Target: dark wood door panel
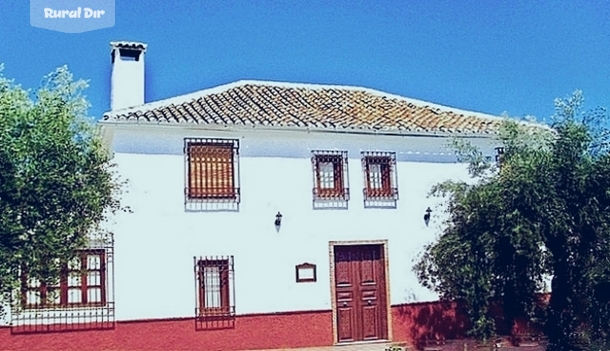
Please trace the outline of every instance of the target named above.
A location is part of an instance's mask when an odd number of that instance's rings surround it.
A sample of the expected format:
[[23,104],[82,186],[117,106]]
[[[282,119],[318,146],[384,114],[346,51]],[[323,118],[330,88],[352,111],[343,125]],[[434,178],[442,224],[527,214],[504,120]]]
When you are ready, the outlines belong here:
[[334,246],[335,260],[335,282],[337,329],[339,342],[374,340],[387,338],[387,313],[385,303],[385,269],[381,245],[355,245],[351,246]]
[[381,328],[381,317],[379,302],[381,283],[379,279],[380,251],[380,246],[364,245],[360,247],[359,277],[359,290],[358,295],[360,296],[361,316],[362,324],[360,327],[363,340],[370,340],[379,339],[382,337],[379,332]]
[[338,342],[345,342],[356,341],[359,339],[358,330],[359,321],[358,320],[358,298],[356,295],[358,291],[357,287],[358,283],[355,267],[357,260],[354,260],[354,255],[350,250],[343,247],[337,247],[335,251],[335,275],[337,311],[336,318],[337,318]]
[[363,306],[361,311],[362,319],[362,334],[363,340],[375,340],[380,338],[380,334],[379,331],[380,325],[378,321],[379,310],[378,306]]
[[355,276],[353,271],[354,261],[354,254],[348,250],[343,247],[335,249],[335,284],[339,287],[346,287],[353,286],[356,282],[357,277]]
[[338,339],[338,342],[348,342],[357,340],[356,335],[354,332],[354,328],[356,324],[354,319],[355,317],[355,309],[351,308],[338,307],[337,312]]

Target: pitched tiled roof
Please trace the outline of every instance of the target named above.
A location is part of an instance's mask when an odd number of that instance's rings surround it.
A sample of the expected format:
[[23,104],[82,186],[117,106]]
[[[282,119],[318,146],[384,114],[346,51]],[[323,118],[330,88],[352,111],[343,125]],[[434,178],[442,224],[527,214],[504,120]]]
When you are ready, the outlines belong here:
[[129,109],[107,112],[103,118],[103,122],[144,123],[193,123],[201,125],[243,125],[338,130],[358,130],[386,132],[458,133],[479,134],[496,134],[502,118],[473,112],[468,112],[383,93],[369,89],[349,87],[248,81],[241,81],[235,83],[174,98],[151,103]]

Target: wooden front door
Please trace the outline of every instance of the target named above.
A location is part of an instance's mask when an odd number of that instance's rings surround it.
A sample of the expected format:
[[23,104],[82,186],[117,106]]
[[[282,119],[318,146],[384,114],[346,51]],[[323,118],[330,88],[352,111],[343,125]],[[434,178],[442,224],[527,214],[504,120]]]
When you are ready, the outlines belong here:
[[386,292],[386,283],[383,245],[350,245],[348,246],[334,246],[335,282],[336,307],[334,311],[337,323],[337,339],[338,343],[372,340],[383,340],[388,338]]

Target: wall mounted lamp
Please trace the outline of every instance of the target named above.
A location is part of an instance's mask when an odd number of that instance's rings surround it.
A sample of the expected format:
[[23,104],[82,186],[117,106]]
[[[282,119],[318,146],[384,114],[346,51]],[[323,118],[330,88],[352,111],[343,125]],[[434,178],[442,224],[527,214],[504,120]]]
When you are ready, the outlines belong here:
[[429,206],[425,212],[427,213],[424,216],[424,221],[426,226],[428,226],[431,217],[431,213],[432,211]]
[[275,219],[276,217],[275,222],[275,226],[278,227],[281,225],[282,214],[278,211],[278,214],[277,212]]
[[502,159],[504,155],[504,147],[497,147],[495,148],[496,154],[495,159],[498,164],[501,164]]

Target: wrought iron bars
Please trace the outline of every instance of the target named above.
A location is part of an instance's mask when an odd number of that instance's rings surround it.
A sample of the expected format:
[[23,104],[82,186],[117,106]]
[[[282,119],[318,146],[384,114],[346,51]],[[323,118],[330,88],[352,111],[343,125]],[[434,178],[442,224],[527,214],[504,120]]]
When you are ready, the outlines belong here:
[[114,243],[113,236],[109,233],[89,234],[88,246],[81,251],[77,258],[79,263],[71,268],[66,265],[65,273],[57,287],[58,294],[52,302],[43,294],[39,286],[33,289],[27,285],[27,278],[23,290],[15,292],[11,310],[11,334],[69,331],[78,330],[93,330],[114,329],[115,323],[114,278]]
[[240,199],[239,170],[239,140],[233,139],[191,138],[184,138],[185,169],[185,210],[190,211],[238,211]]
[[395,208],[398,198],[396,160],[396,152],[369,151],[365,151],[361,153],[361,159],[364,178],[364,182],[363,195],[365,208]]
[[349,199],[348,159],[346,151],[335,151],[313,150],[311,159],[313,171],[313,205],[315,209],[326,208],[347,208],[347,203]]
[[234,326],[235,311],[234,264],[233,256],[208,256],[204,257],[194,257],[194,265],[196,293],[196,330],[214,329],[223,328],[230,328]]

